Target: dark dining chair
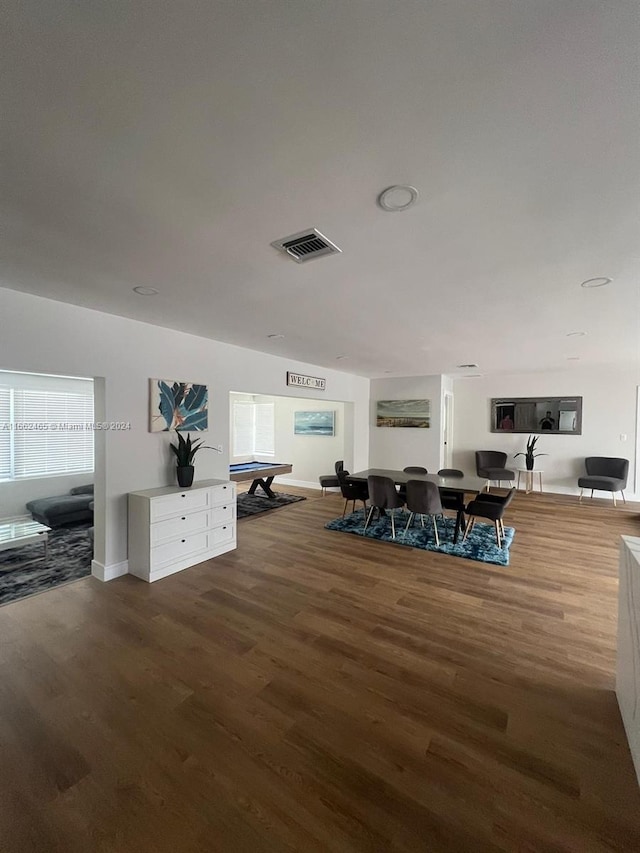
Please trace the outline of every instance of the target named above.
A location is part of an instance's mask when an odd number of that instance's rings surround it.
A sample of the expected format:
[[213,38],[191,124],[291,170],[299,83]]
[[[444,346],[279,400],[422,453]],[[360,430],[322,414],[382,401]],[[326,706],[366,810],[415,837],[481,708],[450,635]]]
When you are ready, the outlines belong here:
[[395,484],[393,479],[389,477],[377,475],[372,475],[368,477],[368,490],[370,503],[369,512],[365,524],[364,530],[365,532],[376,508],[381,516],[387,509],[391,510],[392,538],[395,539],[395,515],[394,510],[400,508],[404,505],[404,501],[395,488]]
[[[440,493],[441,502],[444,509],[455,511],[458,520],[458,524],[461,529],[464,529],[464,511],[465,507],[464,500],[464,495],[462,492],[450,491],[441,488]],[[452,478],[464,478],[464,472],[458,469],[449,469],[443,468],[438,471],[438,476]]]
[[424,480],[409,480],[406,485],[407,493],[406,506],[410,514],[404,533],[404,538],[415,516],[419,514],[422,527],[424,527],[424,515],[431,516],[436,544],[439,548],[440,543],[437,526],[436,516],[442,515],[443,508],[438,487],[432,482]]
[[585,461],[586,475],[579,478],[578,483],[580,490],[580,502],[582,498],[584,488],[591,489],[591,499],[595,490],[610,491],[612,494],[614,508],[616,504],[616,492],[620,491],[625,504],[624,488],[626,488],[629,468],[629,460],[623,458],[607,457],[586,457]]
[[355,512],[356,506],[356,502],[361,501],[366,515],[367,503],[369,496],[367,483],[363,482],[352,482],[348,480],[349,472],[343,468],[338,468],[338,463],[336,463],[336,474],[342,495],[345,500],[342,517],[344,518],[347,506],[350,501],[352,502],[352,511]]
[[497,545],[501,548],[504,538],[504,531],[503,516],[508,506],[513,499],[516,491],[515,486],[504,496],[485,494],[479,495],[467,505],[466,512],[469,517],[463,541],[464,542],[472,530],[478,517],[493,521],[494,525]]
[[[319,475],[319,481],[322,491],[324,497],[327,488],[336,488],[340,486],[337,474],[332,475]],[[344,470],[344,462],[340,460],[335,463],[334,470],[337,472],[339,470]]]
[[[403,472],[409,474],[428,474],[428,470],[426,467],[418,466],[408,466],[403,468]],[[406,501],[406,485],[401,484],[398,491],[401,497]]]
[[489,490],[491,481],[498,481],[499,486],[503,480],[511,482],[515,479],[515,472],[506,468],[507,454],[500,451],[476,451],[475,455],[476,459],[476,468],[477,476],[487,480],[487,491]]

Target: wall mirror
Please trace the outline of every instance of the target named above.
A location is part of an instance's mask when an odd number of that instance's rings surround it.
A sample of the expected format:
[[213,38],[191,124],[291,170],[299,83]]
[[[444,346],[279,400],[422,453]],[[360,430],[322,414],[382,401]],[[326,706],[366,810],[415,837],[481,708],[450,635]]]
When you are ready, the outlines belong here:
[[513,398],[492,398],[491,415],[491,432],[558,434],[580,435],[582,431],[582,397],[571,397]]

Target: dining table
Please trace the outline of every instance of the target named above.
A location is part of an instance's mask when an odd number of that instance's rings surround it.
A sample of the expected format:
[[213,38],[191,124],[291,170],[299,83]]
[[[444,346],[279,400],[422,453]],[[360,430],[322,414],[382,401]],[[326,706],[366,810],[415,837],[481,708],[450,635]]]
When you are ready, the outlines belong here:
[[434,483],[441,492],[454,493],[462,497],[456,511],[456,520],[453,540],[455,544],[458,540],[459,534],[464,528],[464,495],[478,495],[486,488],[487,480],[473,475],[453,476],[440,476],[436,474],[426,474],[408,473],[400,470],[377,468],[371,468],[348,475],[347,480],[357,482],[366,482],[370,476],[382,476],[391,478],[396,485],[405,485],[410,480],[426,480]]

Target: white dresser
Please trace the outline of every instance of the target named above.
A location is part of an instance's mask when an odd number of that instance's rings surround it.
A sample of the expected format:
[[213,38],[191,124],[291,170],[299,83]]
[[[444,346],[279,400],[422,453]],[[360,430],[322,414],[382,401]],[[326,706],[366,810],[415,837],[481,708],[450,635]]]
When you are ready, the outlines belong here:
[[129,493],[128,564],[129,573],[149,582],[154,581],[236,548],[236,483],[223,480],[206,480],[194,483],[191,488],[165,487]]

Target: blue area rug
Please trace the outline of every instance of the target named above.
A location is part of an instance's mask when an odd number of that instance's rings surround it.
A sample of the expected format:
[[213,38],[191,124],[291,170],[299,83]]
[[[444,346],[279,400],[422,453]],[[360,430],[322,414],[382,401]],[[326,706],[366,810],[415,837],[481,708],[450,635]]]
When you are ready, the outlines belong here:
[[452,555],[478,561],[505,566],[509,564],[509,549],[515,533],[514,528],[506,527],[502,549],[496,545],[494,528],[493,524],[477,522],[467,541],[463,543],[461,534],[457,543],[453,545],[453,536],[455,525],[455,519],[447,517],[438,520],[439,548],[436,544],[431,520],[425,517],[425,527],[421,528],[419,518],[414,518],[414,523],[404,538],[404,528],[408,519],[408,514],[396,512],[396,539],[392,540],[391,521],[389,516],[371,522],[365,533],[364,528],[365,518],[362,509],[350,515],[332,520],[325,525],[327,529],[350,533],[368,538]]

